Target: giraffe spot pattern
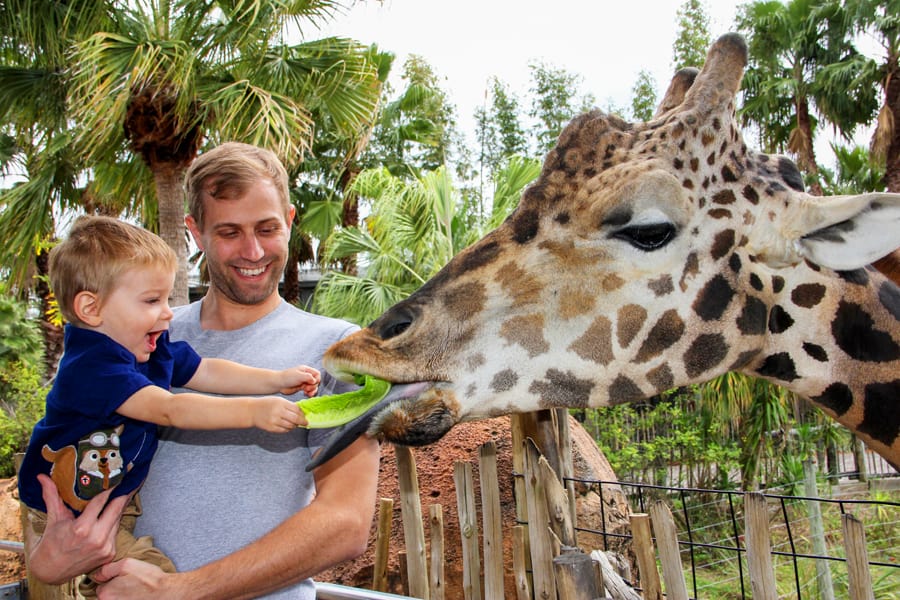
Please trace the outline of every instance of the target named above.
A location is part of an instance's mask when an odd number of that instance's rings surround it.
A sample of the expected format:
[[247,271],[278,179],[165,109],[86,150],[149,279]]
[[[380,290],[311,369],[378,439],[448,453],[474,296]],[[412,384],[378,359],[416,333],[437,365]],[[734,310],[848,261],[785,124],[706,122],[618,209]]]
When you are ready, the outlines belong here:
[[729,348],[721,334],[715,333],[713,334],[701,334],[694,340],[684,354],[683,359],[686,372],[690,378],[694,378],[714,368],[722,362],[726,356]]
[[736,198],[733,191],[729,189],[724,189],[713,195],[712,200],[715,204],[728,205],[733,204],[736,200]]
[[619,309],[617,316],[617,339],[620,347],[624,348],[628,347],[643,325],[647,317],[647,310],[642,306],[633,304],[629,304]]
[[828,356],[826,350],[822,346],[808,342],[804,342],[802,346],[807,355],[820,362],[828,362]]
[[666,274],[655,280],[650,281],[648,284],[648,288],[653,292],[655,296],[660,297],[670,294],[675,290],[671,275]]
[[661,393],[674,387],[674,377],[671,370],[667,364],[663,364],[651,370],[647,374],[647,379],[654,388],[657,393]]
[[873,319],[862,307],[857,304],[841,300],[839,304],[835,318],[832,322],[832,334],[837,345],[853,359],[868,362],[883,362],[897,360],[900,356],[900,347],[891,337],[889,333],[876,329]]
[[720,318],[730,303],[735,293],[733,289],[726,279],[721,275],[716,275],[701,290],[692,307],[695,313],[705,321],[712,321]]
[[608,392],[611,402],[615,404],[643,399],[647,396],[632,380],[623,375],[619,375],[608,388]]
[[585,379],[580,379],[570,372],[566,372],[556,369],[549,369],[545,374],[545,380],[534,380],[529,387],[529,393],[539,395],[541,399],[540,404],[544,407],[587,407],[590,394],[595,385],[592,381]]
[[742,335],[761,335],[765,333],[767,320],[767,306],[759,299],[752,296],[748,296],[742,309],[740,314],[736,320],[736,324]]
[[864,269],[854,269],[856,270],[843,271],[839,271],[838,274],[841,278],[849,283],[862,286],[867,286],[869,282],[869,277],[867,273]]
[[880,287],[878,293],[879,301],[896,320],[900,320],[900,287],[890,282],[884,282]]
[[817,306],[821,301],[825,295],[826,289],[824,285],[816,283],[802,284],[793,289],[791,293],[791,299],[794,304],[803,308],[811,308]]
[[751,350],[743,351],[727,370],[730,371],[737,371],[750,364],[753,359],[761,352],[759,349],[753,349]]
[[900,433],[900,413],[897,409],[897,404],[900,397],[900,379],[887,382],[866,384],[864,392],[863,409],[863,418],[857,430],[887,445],[892,445]]
[[798,378],[799,376],[796,371],[796,366],[790,354],[785,352],[770,355],[765,358],[762,365],[756,371],[762,376],[789,382]]
[[476,314],[483,309],[486,297],[486,293],[485,286],[479,282],[469,282],[453,286],[446,291],[443,297],[443,303],[447,314],[450,318],[464,322],[472,314]]
[[509,262],[501,267],[497,272],[496,279],[508,296],[513,299],[512,306],[519,307],[536,303],[540,300],[541,285],[534,276],[528,273],[514,262]]
[[546,353],[549,349],[549,344],[543,336],[544,318],[541,314],[511,317],[501,325],[500,332],[501,337],[513,344],[518,344],[526,350],[530,358]]
[[804,186],[802,176],[795,163],[786,157],[779,157],[777,168],[782,179],[790,188],[800,192],[804,191]]
[[735,233],[733,229],[727,229],[717,233],[712,244],[711,255],[713,260],[717,260],[728,254],[728,253],[734,245],[735,237]]
[[770,312],[769,315],[768,327],[770,332],[774,334],[778,334],[782,333],[791,327],[794,323],[794,319],[779,305],[775,305]]
[[682,276],[679,285],[682,291],[686,291],[688,280],[693,278],[699,271],[699,260],[695,252],[691,252],[686,259],[684,269],[683,267]]
[[751,273],[749,281],[752,288],[757,291],[761,291],[764,289],[764,285],[762,281],[756,273]]
[[729,257],[729,267],[735,274],[740,272],[742,266],[742,262],[738,254],[734,253]]
[[522,244],[528,243],[535,238],[539,229],[539,215],[536,210],[522,209],[521,207],[509,217],[513,232],[513,238],[517,243]]
[[653,326],[641,346],[635,358],[635,362],[642,363],[660,355],[665,350],[681,339],[685,330],[685,323],[673,308],[664,313]]
[[517,373],[510,369],[504,369],[494,375],[490,384],[490,387],[493,392],[498,393],[510,390],[517,384],[519,378]]
[[811,397],[812,401],[819,404],[833,412],[839,417],[846,413],[853,404],[853,395],[850,389],[846,384],[840,382],[836,382],[829,385],[819,396]]
[[574,290],[568,289],[561,296],[559,306],[559,314],[562,319],[566,320],[589,313],[593,310],[595,302],[595,296],[582,289]]
[[582,336],[572,343],[569,349],[584,359],[602,365],[606,365],[613,360],[612,345],[612,324],[609,319],[601,315],[594,320]]

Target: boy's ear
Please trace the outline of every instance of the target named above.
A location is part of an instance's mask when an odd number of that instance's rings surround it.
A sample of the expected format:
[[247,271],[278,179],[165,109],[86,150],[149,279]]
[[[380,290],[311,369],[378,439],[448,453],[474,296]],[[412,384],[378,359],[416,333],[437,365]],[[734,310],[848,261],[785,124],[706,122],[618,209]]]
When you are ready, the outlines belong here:
[[77,294],[74,299],[74,312],[79,319],[86,324],[93,327],[99,326],[102,322],[100,311],[101,306],[97,294],[87,291],[82,291]]

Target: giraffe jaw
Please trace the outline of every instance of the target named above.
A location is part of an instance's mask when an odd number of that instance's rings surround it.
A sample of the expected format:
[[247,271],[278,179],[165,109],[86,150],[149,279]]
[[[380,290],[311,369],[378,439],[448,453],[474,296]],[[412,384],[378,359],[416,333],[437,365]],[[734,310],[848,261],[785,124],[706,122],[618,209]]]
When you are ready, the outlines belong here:
[[361,416],[335,429],[322,448],[307,466],[305,470],[310,471],[325,463],[351,444],[362,434],[406,446],[423,446],[437,441],[458,421],[455,396],[447,387],[430,382],[394,385],[387,396]]

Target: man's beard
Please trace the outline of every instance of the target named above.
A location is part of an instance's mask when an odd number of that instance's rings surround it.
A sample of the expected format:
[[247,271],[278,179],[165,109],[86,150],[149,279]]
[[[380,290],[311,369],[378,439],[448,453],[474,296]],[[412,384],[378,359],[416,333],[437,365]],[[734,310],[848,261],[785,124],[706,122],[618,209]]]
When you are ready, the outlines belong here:
[[248,286],[238,281],[229,268],[217,269],[208,264],[211,284],[228,299],[237,304],[249,306],[259,304],[270,298],[277,289],[283,267],[277,268],[274,262],[267,272],[265,281],[261,285]]

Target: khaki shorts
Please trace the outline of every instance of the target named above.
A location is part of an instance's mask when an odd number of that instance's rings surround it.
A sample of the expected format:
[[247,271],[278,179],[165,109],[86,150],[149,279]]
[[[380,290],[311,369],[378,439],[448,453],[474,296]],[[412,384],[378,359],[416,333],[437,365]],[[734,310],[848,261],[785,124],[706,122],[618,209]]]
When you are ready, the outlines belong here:
[[[146,535],[136,539],[133,534],[137,518],[142,512],[139,496],[135,495],[124,510],[115,542],[116,546],[115,560],[126,558],[132,558],[158,566],[165,572],[172,573],[176,572],[175,566],[168,557],[153,545],[152,537]],[[25,506],[27,510],[26,524],[36,536],[41,536],[46,528],[47,517],[45,513]],[[79,593],[86,598],[95,598],[97,585],[91,578],[90,573],[82,577],[79,586]]]

